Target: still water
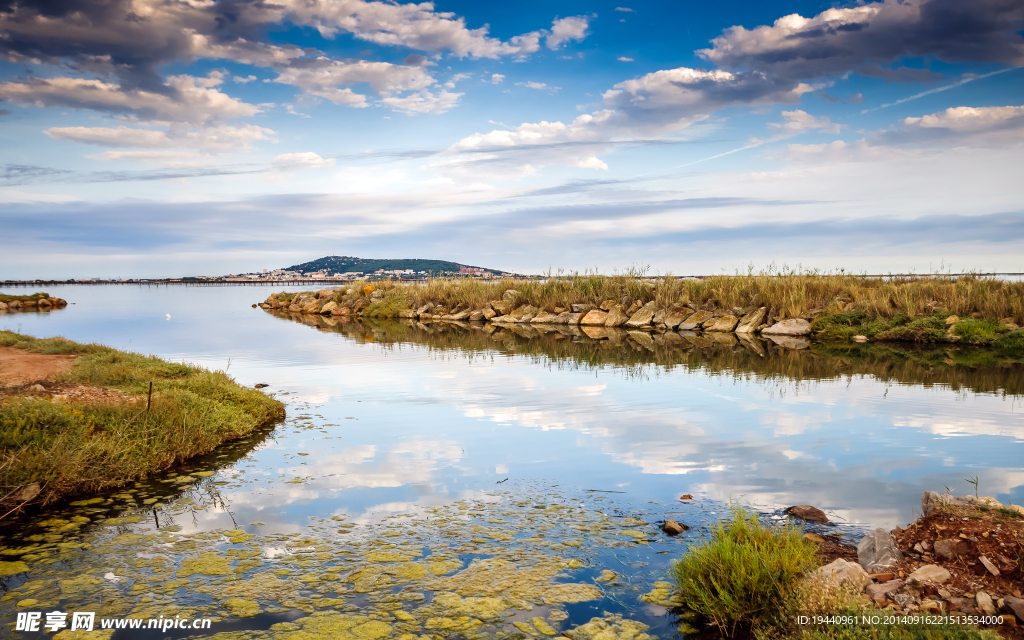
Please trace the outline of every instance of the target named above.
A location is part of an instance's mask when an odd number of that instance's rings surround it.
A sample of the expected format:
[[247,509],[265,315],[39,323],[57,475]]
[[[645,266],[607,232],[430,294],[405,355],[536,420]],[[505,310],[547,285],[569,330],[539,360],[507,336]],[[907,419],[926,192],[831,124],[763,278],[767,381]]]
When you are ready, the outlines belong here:
[[[606,340],[507,329],[494,335],[473,327],[430,328],[392,323],[349,323],[275,315],[249,306],[282,287],[181,287],[89,286],[48,289],[73,304],[60,311],[0,316],[0,327],[42,337],[57,335],[228,371],[241,385],[263,384],[287,405],[288,419],[272,430],[105,500],[62,511],[34,516],[0,532],[9,559],[28,552],[30,572],[3,578],[2,623],[11,624],[18,602],[62,607],[103,600],[109,613],[183,611],[217,616],[211,633],[251,633],[281,622],[325,637],[398,638],[402,633],[444,635],[544,635],[544,625],[568,629],[608,610],[648,624],[654,636],[678,636],[680,621],[646,594],[666,577],[667,563],[737,501],[772,515],[790,504],[818,505],[838,525],[827,530],[854,539],[867,527],[904,525],[916,517],[923,490],[973,492],[964,479],[978,476],[979,492],[1007,503],[1024,504],[1024,366],[964,350],[942,353],[860,347],[798,350],[701,338],[652,343],[621,336]],[[484,596],[532,604],[531,613],[496,613]],[[668,517],[694,527],[680,538],[667,538],[653,524]],[[187,637],[196,631],[114,633],[114,637]],[[508,579],[540,589],[511,595],[492,586]],[[345,619],[339,628],[312,629],[326,611]],[[56,544],[58,528],[64,544],[33,555],[27,544]],[[395,613],[398,601],[415,614],[410,621]],[[95,576],[95,581],[64,585],[72,576]],[[365,631],[381,620],[389,624],[387,633]],[[230,592],[239,581],[262,586]],[[209,565],[228,554],[234,564]]]

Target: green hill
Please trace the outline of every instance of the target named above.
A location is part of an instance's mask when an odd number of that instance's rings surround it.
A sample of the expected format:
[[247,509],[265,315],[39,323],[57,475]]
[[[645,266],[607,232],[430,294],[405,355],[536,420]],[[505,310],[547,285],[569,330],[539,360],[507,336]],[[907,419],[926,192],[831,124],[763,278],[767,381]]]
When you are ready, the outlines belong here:
[[[422,271],[436,275],[440,275],[459,272],[461,267],[480,268],[442,260],[418,259],[366,259],[349,256],[328,256],[318,259],[284,268],[290,271],[299,271],[307,273],[325,270],[332,273],[361,272],[365,274],[371,274],[380,269],[389,271],[410,269],[416,272]],[[496,274],[501,274],[498,270],[486,268],[483,270]]]

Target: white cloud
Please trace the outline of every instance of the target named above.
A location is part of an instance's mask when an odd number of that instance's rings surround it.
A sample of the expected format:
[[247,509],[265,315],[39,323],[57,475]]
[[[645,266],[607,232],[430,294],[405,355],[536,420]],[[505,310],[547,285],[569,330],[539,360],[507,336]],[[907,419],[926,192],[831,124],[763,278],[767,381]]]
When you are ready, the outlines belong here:
[[457,82],[467,79],[472,76],[470,74],[462,73],[458,73],[451,77],[443,86],[448,89],[454,88]]
[[582,15],[553,20],[550,34],[546,38],[545,43],[548,48],[552,50],[556,50],[563,44],[573,40],[578,41],[585,39],[591,16]]
[[381,102],[397,111],[404,112],[409,114],[420,113],[442,114],[457,105],[463,93],[452,93],[443,89],[435,93],[424,90],[404,97],[384,97]]
[[433,84],[434,80],[422,67],[358,60],[339,61],[321,57],[313,65],[301,67],[290,67],[282,70],[275,82],[297,86],[308,94],[324,98],[338,104],[360,108],[368,106],[366,96],[354,92],[348,88],[339,88],[343,85],[367,84],[379,94],[386,95],[396,92],[421,90]]
[[233,79],[234,83],[245,84],[257,80],[257,77],[254,75],[249,75],[246,77],[234,76]]
[[540,90],[550,90],[555,91],[560,90],[560,87],[549,86],[545,83],[534,82],[532,81],[525,82],[517,82],[515,86],[522,86],[528,88]]
[[635,10],[631,8],[625,7],[617,7],[616,6],[615,11],[626,12],[635,12]]
[[[181,147],[201,149],[213,152],[247,150],[257,141],[272,140],[276,132],[267,128],[246,124],[234,126],[221,125],[197,129],[183,127],[171,127],[165,130],[145,129],[120,126],[115,128],[101,127],[56,127],[45,130],[45,134],[53,139],[101,146],[155,149]],[[114,155],[105,157],[116,159]]]
[[618,61],[627,62],[633,62],[634,60],[635,59],[628,57],[622,56],[617,58]]
[[769,123],[768,126],[792,133],[797,133],[809,130],[819,130],[825,133],[831,133],[836,134],[840,133],[841,125],[831,122],[828,117],[817,117],[800,110],[783,111],[782,116],[786,118],[788,122],[782,123]]
[[23,82],[0,82],[0,100],[22,105],[41,107],[63,107],[82,108],[112,113],[129,113],[155,120],[175,122],[205,123],[214,120],[251,116],[261,112],[257,106],[240,101],[214,88],[222,82],[221,74],[214,72],[207,79],[183,75],[169,76],[167,86],[174,91],[167,94],[137,89],[126,89],[121,86],[93,79],[62,77],[47,79],[32,78]]
[[503,82],[505,78],[505,75],[494,73],[491,77],[491,84],[499,84]]
[[326,159],[313,152],[303,152],[299,153],[288,153],[277,155],[272,162],[275,169],[286,171],[290,171],[311,169],[315,169],[335,165],[335,159],[331,158]]
[[27,204],[39,202],[50,203],[62,203],[75,202],[79,200],[77,197],[63,194],[44,194],[32,193],[20,190],[9,189],[9,190],[0,191],[0,203],[12,203]]

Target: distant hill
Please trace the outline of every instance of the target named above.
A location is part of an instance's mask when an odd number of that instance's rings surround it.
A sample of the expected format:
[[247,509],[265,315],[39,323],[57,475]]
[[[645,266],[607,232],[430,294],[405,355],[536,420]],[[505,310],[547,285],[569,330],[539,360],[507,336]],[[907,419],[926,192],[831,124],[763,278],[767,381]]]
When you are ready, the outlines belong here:
[[[299,271],[307,273],[325,270],[331,273],[362,272],[369,274],[381,269],[389,271],[410,269],[416,272],[422,271],[438,275],[444,273],[458,273],[461,267],[480,268],[448,261],[423,259],[366,259],[349,256],[327,256],[325,257],[284,268],[289,271]],[[486,268],[482,270],[496,274],[501,274],[498,270]]]

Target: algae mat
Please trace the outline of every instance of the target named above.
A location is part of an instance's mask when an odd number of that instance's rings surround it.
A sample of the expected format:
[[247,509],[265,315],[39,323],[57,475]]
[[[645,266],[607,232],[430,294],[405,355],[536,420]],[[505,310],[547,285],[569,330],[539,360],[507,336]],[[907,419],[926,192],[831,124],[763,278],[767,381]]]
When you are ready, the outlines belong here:
[[[265,639],[341,638],[347,640],[410,640],[434,638],[542,638],[567,633],[578,639],[649,638],[648,626],[630,618],[630,608],[675,606],[662,582],[645,594],[644,581],[623,577],[623,569],[648,565],[637,559],[650,552],[650,542],[681,544],[664,538],[652,524],[602,506],[603,497],[567,497],[552,491],[523,486],[480,494],[476,498],[390,516],[377,523],[348,522],[346,516],[311,517],[307,525],[292,533],[248,533],[242,528],[183,533],[178,526],[159,528],[152,514],[139,508],[110,511],[120,495],[78,501],[57,516],[40,521],[34,533],[0,549],[5,594],[0,598],[0,615],[12,626],[18,611],[96,611],[96,618],[212,618],[206,637]],[[186,493],[164,503],[164,512],[183,514],[195,506],[195,496]],[[189,482],[210,482],[198,473],[179,476]],[[87,637],[65,631],[55,637]],[[619,562],[614,572],[607,564]]]

